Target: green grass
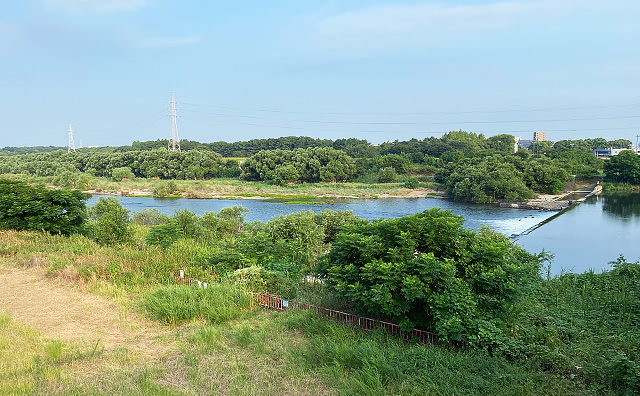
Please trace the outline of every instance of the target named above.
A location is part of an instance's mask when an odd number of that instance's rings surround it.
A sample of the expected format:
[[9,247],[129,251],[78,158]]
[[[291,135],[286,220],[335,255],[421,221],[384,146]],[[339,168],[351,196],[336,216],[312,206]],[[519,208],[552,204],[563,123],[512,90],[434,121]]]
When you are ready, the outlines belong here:
[[243,290],[231,285],[221,284],[212,284],[205,288],[201,287],[167,286],[157,288],[146,295],[141,304],[150,314],[155,319],[166,324],[177,324],[197,318],[203,318],[212,323],[221,323],[239,316],[244,312],[249,310],[251,306],[251,296]]
[[[177,394],[201,394],[224,392],[231,394],[274,393],[281,385],[301,392],[308,385],[318,393],[367,394],[459,394],[598,394],[634,392],[640,382],[639,368],[640,332],[640,282],[637,267],[620,261],[619,271],[602,274],[588,273],[541,280],[534,291],[510,312],[505,328],[525,346],[513,361],[481,350],[453,350],[442,347],[412,345],[383,334],[370,334],[313,316],[310,312],[265,313],[251,311],[246,295],[228,286],[214,285],[205,268],[193,259],[206,256],[217,248],[182,238],[165,250],[144,244],[144,228],[138,227],[133,244],[113,247],[100,246],[81,235],[66,237],[41,233],[4,231],[0,240],[0,263],[13,268],[40,265],[52,276],[86,286],[86,290],[112,298],[124,307],[123,314],[144,308],[152,317],[176,330],[175,339],[165,340],[171,351],[160,359],[130,359],[124,351],[104,351],[95,340],[89,340],[80,347],[54,340],[48,340],[0,315],[0,393],[33,393],[35,389],[48,389],[48,393],[130,394],[138,392]],[[299,299],[323,306],[336,304],[320,283],[299,289]],[[170,286],[179,268],[187,270],[187,275],[211,283],[208,288]],[[91,362],[95,376],[72,379],[75,372]],[[176,386],[170,374],[176,370],[185,376]]]

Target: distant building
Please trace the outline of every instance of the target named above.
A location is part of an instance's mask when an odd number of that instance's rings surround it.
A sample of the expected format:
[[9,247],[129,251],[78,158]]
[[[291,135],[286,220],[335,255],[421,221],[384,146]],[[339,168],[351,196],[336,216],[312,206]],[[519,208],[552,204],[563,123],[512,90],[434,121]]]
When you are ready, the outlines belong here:
[[524,147],[522,148],[528,149],[531,144],[532,144],[533,140],[528,140],[520,139],[517,144],[518,144],[519,147]]
[[542,131],[538,131],[533,133],[533,141],[546,141],[546,132]]
[[514,154],[518,152],[519,142],[523,139],[520,137],[515,137],[514,140],[515,138],[514,150]]
[[605,149],[595,149],[594,151],[594,155],[598,158],[605,159],[617,155],[621,152],[626,150],[630,150],[631,149],[624,148],[616,149],[612,148],[609,148]]

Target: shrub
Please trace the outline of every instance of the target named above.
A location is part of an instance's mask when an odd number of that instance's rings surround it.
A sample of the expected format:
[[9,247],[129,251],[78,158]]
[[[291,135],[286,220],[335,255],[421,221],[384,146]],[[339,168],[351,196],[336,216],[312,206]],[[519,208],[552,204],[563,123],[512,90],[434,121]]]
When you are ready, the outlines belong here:
[[146,237],[147,244],[152,245],[158,245],[164,248],[171,246],[175,241],[177,241],[181,234],[181,231],[177,224],[172,223],[165,224],[154,226],[150,229]]
[[414,189],[419,188],[420,183],[418,179],[414,177],[413,177],[405,181],[405,187],[409,189]]
[[43,186],[31,186],[23,182],[0,179],[0,229],[9,229],[33,231],[39,231],[43,230],[52,233],[60,233],[66,235],[85,231],[84,225],[86,217],[86,205],[84,201],[90,196],[77,191],[61,190],[50,190]]
[[130,180],[135,178],[135,176],[130,167],[121,167],[119,168],[114,168],[111,173],[114,181],[121,181],[124,179],[128,179]]
[[481,323],[486,322],[498,326],[509,308],[528,288],[537,277],[540,265],[538,259],[512,243],[503,235],[484,229],[477,233],[462,228],[463,219],[439,208],[434,208],[414,215],[392,220],[378,220],[365,225],[350,227],[336,237],[331,250],[321,262],[319,274],[327,276],[327,282],[339,297],[347,298],[368,314],[384,315],[409,330],[416,325],[439,333],[443,339],[460,340],[463,334],[472,341],[478,333]]
[[129,242],[132,238],[133,234],[132,230],[130,226],[129,211],[123,208],[118,199],[111,197],[100,197],[94,206],[89,208],[89,214],[93,222],[94,237],[101,245],[111,245]]
[[157,208],[147,208],[136,212],[133,216],[133,223],[135,224],[147,226],[154,226],[164,224],[169,221],[169,216],[158,211]]
[[392,167],[385,167],[387,168],[382,168],[378,171],[377,178],[377,182],[380,183],[390,183],[395,182],[398,178],[398,174],[396,170]]

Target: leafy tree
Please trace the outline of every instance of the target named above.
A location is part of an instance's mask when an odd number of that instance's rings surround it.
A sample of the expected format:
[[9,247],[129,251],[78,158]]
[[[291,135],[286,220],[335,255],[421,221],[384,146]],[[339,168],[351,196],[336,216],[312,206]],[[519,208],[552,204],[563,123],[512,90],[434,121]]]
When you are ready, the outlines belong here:
[[398,175],[394,167],[386,167],[381,169],[380,169],[377,174],[377,182],[380,183],[390,183],[394,182],[398,179]]
[[122,167],[116,168],[111,171],[112,177],[115,181],[122,181],[123,179],[127,179],[131,180],[135,178],[135,176],[129,167],[126,166]]
[[282,240],[291,243],[301,254],[304,258],[305,264],[310,263],[312,258],[316,256],[321,250],[323,246],[323,242],[325,237],[323,227],[316,222],[316,216],[314,212],[309,211],[303,212],[296,212],[286,215],[282,215],[274,218],[267,222],[267,231],[274,242]]
[[222,208],[218,213],[212,212],[206,212],[202,217],[198,219],[197,230],[198,237],[203,240],[214,241],[222,239],[238,233],[243,225],[245,217],[249,210],[242,206],[237,205],[232,207]]
[[477,233],[462,228],[463,219],[439,208],[434,208],[414,215],[392,220],[379,220],[363,225],[349,227],[337,236],[330,251],[321,262],[319,272],[338,295],[351,301],[366,314],[383,315],[409,329],[417,326],[437,332],[444,340],[461,340],[463,336],[473,340],[486,327],[498,330],[509,309],[537,278],[540,265],[538,259],[512,243],[503,235],[484,229]]
[[636,154],[631,150],[625,150],[614,156],[604,163],[604,171],[606,176],[606,180],[625,183],[640,184],[640,156]]
[[66,235],[83,232],[86,215],[86,205],[85,200],[90,196],[74,190],[50,190],[43,186],[32,186],[20,181],[0,179],[0,229],[9,229],[33,231],[43,230],[55,234],[59,233]]
[[175,214],[171,217],[171,221],[176,223],[179,227],[185,237],[190,238],[195,237],[198,231],[198,216],[194,213],[185,208],[186,209],[180,210],[175,210]]
[[337,211],[328,209],[324,209],[316,215],[316,223],[322,227],[324,235],[324,243],[331,243],[344,226],[360,224],[366,223],[366,221],[358,216],[354,215],[352,211]]
[[93,226],[95,239],[102,245],[111,245],[127,243],[131,241],[133,234],[130,224],[129,211],[123,208],[119,200],[114,197],[100,197],[98,201],[93,206],[89,208],[89,213],[90,217],[94,222]]
[[154,226],[164,224],[169,222],[169,217],[165,214],[159,212],[157,208],[147,208],[136,212],[133,216],[133,223],[146,226]]

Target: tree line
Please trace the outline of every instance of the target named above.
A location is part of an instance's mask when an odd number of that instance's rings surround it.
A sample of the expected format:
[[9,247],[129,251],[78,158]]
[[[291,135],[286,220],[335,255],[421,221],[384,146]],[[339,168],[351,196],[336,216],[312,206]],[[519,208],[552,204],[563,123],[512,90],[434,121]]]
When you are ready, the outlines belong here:
[[[151,142],[135,142],[130,146],[115,148],[85,149],[71,154],[63,150],[0,157],[0,173],[23,174],[56,178],[54,182],[80,187],[86,177],[110,177],[117,181],[134,178],[189,179],[236,178],[282,185],[305,183],[354,181],[368,183],[404,182],[407,188],[416,188],[433,176],[435,181],[442,184],[450,196],[457,200],[477,202],[514,201],[527,199],[537,193],[557,193],[563,189],[566,182],[575,178],[592,178],[605,172],[607,180],[634,183],[640,182],[632,166],[635,159],[626,160],[623,165],[617,165],[626,155],[608,162],[595,158],[591,150],[595,148],[630,146],[630,141],[621,139],[610,141],[601,138],[555,142],[535,142],[529,150],[521,149],[514,155],[515,138],[511,135],[503,134],[490,137],[460,130],[446,133],[439,138],[431,137],[420,140],[386,142],[376,146],[358,138],[332,140],[303,137],[287,137],[230,143],[218,142],[208,144],[182,140],[183,152],[171,152],[166,149],[166,140]],[[244,161],[225,157],[240,154],[248,156]]]

